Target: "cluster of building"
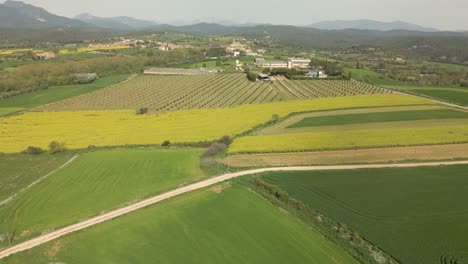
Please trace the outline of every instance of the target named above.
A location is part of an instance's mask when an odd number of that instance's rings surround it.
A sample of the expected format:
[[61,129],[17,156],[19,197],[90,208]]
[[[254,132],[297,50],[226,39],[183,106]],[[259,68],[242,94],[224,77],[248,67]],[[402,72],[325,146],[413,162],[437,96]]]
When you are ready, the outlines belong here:
[[226,53],[230,54],[234,57],[238,57],[242,54],[244,54],[247,56],[257,56],[260,54],[264,54],[266,51],[264,49],[260,49],[255,52],[255,51],[250,48],[247,44],[243,44],[233,39],[233,43],[232,43],[225,48]]
[[194,48],[190,45],[181,45],[173,43],[168,43],[157,41],[150,40],[130,39],[120,38],[120,40],[115,42],[109,43],[94,43],[87,46],[90,48],[97,48],[99,49],[111,47],[124,47],[141,48],[156,47],[160,50],[165,51],[184,48]]
[[264,58],[256,58],[254,59],[254,63],[257,67],[264,68],[269,68],[273,69],[276,68],[297,69],[306,69],[310,68],[311,59],[297,58],[290,58],[286,61],[278,60],[267,60]]

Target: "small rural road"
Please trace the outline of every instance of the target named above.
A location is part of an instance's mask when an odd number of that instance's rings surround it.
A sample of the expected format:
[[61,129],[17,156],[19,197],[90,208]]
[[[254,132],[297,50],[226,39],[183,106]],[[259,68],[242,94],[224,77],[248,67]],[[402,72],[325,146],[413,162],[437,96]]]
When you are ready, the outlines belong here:
[[438,162],[416,163],[388,164],[349,165],[321,166],[282,167],[276,167],[255,169],[221,175],[185,186],[173,190],[126,206],[72,225],[60,229],[24,242],[6,249],[0,253],[0,260],[13,254],[30,249],[74,232],[85,229],[146,207],[179,195],[210,186],[224,181],[243,176],[266,172],[283,171],[308,171],[331,170],[344,170],[382,168],[401,168],[420,167],[437,166],[460,165],[468,165],[468,161],[453,161],[449,162]]

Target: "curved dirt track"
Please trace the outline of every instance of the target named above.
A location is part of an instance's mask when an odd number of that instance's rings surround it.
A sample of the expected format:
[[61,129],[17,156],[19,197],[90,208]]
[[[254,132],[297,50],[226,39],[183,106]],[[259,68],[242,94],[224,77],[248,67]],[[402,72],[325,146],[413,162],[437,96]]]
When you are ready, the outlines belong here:
[[404,168],[430,166],[464,165],[468,165],[468,161],[453,161],[451,162],[437,162],[417,163],[395,164],[381,164],[357,165],[314,166],[290,167],[277,167],[256,169],[221,175],[195,183],[161,194],[152,197],[109,212],[89,219],[40,236],[22,243],[6,249],[0,253],[0,260],[13,254],[30,249],[66,235],[110,220],[176,196],[213,185],[227,180],[243,176],[266,172],[279,171],[306,171],[329,170],[347,170],[373,168]]

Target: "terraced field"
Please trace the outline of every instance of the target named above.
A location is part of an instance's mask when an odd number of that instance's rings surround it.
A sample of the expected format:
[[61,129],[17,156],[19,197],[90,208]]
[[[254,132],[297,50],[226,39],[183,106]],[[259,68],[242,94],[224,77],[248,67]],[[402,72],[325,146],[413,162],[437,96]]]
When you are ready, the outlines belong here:
[[216,75],[188,76],[144,75],[138,76],[125,83],[120,84],[89,94],[69,99],[39,108],[38,110],[51,111],[76,110],[132,109],[146,107],[154,111],[162,112],[192,109],[233,107],[248,104],[295,100],[302,100],[316,98],[389,93],[384,89],[355,81],[333,80],[306,80],[294,81],[288,80],[268,82],[251,82],[247,80],[244,74],[218,74]]
[[468,166],[464,165],[451,166],[408,168],[373,169],[346,171],[325,171],[288,173],[284,172],[272,173],[262,176],[270,183],[276,185],[285,190],[292,197],[302,201],[310,207],[347,226],[403,263],[438,263],[442,264],[465,263],[468,252],[468,242],[466,238],[468,226],[468,212],[466,208],[466,194],[468,190]]
[[215,140],[225,135],[234,136],[270,121],[273,115],[285,116],[296,112],[319,111],[352,108],[380,107],[400,105],[434,105],[432,101],[411,96],[390,94],[388,95],[373,95],[346,97],[322,98],[312,100],[245,105],[233,108],[190,110],[149,115],[135,115],[134,110],[106,111],[46,112],[28,112],[21,115],[4,118],[0,118],[0,152],[19,152],[24,150],[29,146],[35,146],[46,148],[51,141],[55,140],[66,143],[68,148],[73,149],[86,148],[90,145],[101,146],[160,144],[167,140],[173,142],[194,142]]
[[10,242],[16,243],[65,225],[71,224],[133,201],[139,200],[147,197],[205,177],[199,167],[200,150],[194,149],[179,149],[173,150],[151,149],[115,149],[98,151],[83,154],[65,168],[51,175],[28,190],[19,194],[12,200],[0,209],[0,237],[4,238],[0,242],[0,247],[8,245],[6,237],[14,235]]
[[187,194],[164,202],[151,207],[94,227],[8,258],[0,262],[5,264],[28,263],[90,263],[126,263],[146,263],[150,260],[159,263],[310,263],[333,264],[356,264],[358,263],[343,250],[291,216],[270,204],[259,196],[243,187],[236,185],[231,186],[224,184],[216,187]]

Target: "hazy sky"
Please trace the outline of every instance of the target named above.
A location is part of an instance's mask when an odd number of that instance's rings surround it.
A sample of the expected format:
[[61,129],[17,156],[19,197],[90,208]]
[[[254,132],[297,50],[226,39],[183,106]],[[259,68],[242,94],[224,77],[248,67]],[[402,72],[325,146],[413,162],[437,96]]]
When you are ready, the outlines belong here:
[[165,22],[178,21],[192,21],[196,20],[210,22],[220,20],[229,20],[237,22],[248,22],[299,25],[304,25],[325,20],[332,20],[373,19],[383,21],[391,21],[400,20],[430,27],[434,27],[444,30],[468,30],[468,0],[447,0],[443,1],[427,0],[294,0],[266,0],[238,0],[234,1],[216,0],[79,0],[23,0],[26,2],[43,7],[54,13],[70,17],[80,13],[86,12],[99,16],[114,16],[123,15]]

